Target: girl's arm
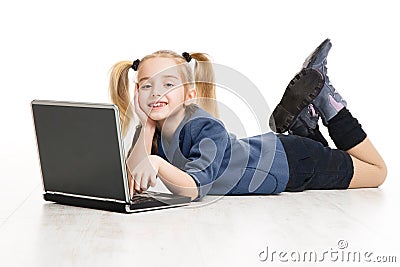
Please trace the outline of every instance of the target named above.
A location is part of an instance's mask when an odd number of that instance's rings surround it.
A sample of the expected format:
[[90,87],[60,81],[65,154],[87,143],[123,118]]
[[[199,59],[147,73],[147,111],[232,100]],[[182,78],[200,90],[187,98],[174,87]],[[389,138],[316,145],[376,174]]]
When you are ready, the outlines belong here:
[[131,175],[129,176],[131,197],[133,197],[134,190],[140,193],[147,190],[149,186],[155,187],[156,183],[156,177],[157,175],[171,192],[177,194],[190,197],[192,201],[198,197],[198,190],[195,181],[190,175],[176,167],[157,155],[149,155],[133,169]]
[[169,162],[156,155],[158,163],[158,176],[169,190],[173,193],[185,196],[191,197],[191,201],[198,197],[198,190],[196,184],[194,180],[190,175],[171,164]]
[[142,126],[140,132],[139,137],[130,154],[127,160],[127,164],[129,169],[132,170],[145,158],[149,155],[151,154],[152,142],[155,131],[155,126],[148,124],[144,125],[146,126]]
[[130,191],[132,197],[135,189],[139,193],[146,190],[147,186],[146,181],[142,186],[145,188],[141,188],[141,183],[133,182],[131,173],[141,176],[144,171],[149,176],[154,176],[150,181],[155,180],[155,174],[159,177],[167,188],[173,193],[190,197],[192,201],[198,197],[198,190],[195,181],[190,175],[176,167],[157,155],[151,155],[152,141],[155,132],[155,128],[147,124],[146,126],[142,126],[139,132],[138,138],[134,145],[132,143],[132,148],[127,159],[126,163],[128,167],[128,178]]
[[135,144],[132,144],[133,148],[129,155],[128,159],[126,161],[127,167],[131,172],[143,159],[147,157],[151,154],[152,142],[156,128],[156,122],[150,119],[147,115],[141,108],[139,104],[138,95],[138,86],[136,83],[134,98],[135,108],[135,112],[139,119],[141,123],[141,127],[140,132],[138,139]]
[[[146,126],[141,126],[138,138],[130,151],[128,157],[126,161],[126,165],[128,177],[128,184],[131,198],[133,196],[136,188],[139,193],[141,192],[140,187],[132,178],[132,171],[143,161],[151,154],[152,142],[155,130],[155,126],[151,126],[150,124],[146,124]],[[155,184],[155,177],[154,182]]]

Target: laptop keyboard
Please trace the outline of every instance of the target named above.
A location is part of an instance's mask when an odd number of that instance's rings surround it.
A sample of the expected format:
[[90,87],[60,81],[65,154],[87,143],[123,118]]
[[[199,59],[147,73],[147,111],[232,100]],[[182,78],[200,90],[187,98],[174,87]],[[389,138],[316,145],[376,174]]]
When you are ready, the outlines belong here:
[[153,202],[154,200],[154,198],[149,194],[136,194],[131,198],[132,204],[140,204],[148,202]]

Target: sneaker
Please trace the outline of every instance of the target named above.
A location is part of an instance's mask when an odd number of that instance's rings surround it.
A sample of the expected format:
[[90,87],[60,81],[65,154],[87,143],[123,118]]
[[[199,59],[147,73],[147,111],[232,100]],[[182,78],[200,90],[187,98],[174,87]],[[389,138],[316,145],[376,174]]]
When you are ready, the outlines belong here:
[[329,78],[327,74],[327,57],[332,45],[329,39],[326,39],[313,51],[303,64],[303,68],[311,68],[319,71],[324,77],[325,82],[324,86],[319,94],[312,103],[318,111],[321,116],[322,121],[324,125],[327,125],[329,120],[335,116],[341,109],[347,106],[347,103],[340,95],[330,82]]
[[303,109],[293,123],[289,126],[288,131],[291,134],[302,136],[306,137],[314,133],[318,125],[319,115],[312,104],[310,104],[305,108]]
[[308,56],[303,64],[303,68],[311,68],[316,69],[323,73],[326,66],[326,59],[329,52],[332,46],[330,39],[326,39]]
[[[299,122],[306,121],[305,116],[308,108],[320,93],[325,84],[324,77],[319,71],[311,68],[300,70],[290,82],[287,87],[281,100],[272,113],[269,122],[269,124],[272,130],[277,133],[284,133],[293,127],[298,119],[297,127]],[[305,127],[312,127],[311,117],[308,123]]]

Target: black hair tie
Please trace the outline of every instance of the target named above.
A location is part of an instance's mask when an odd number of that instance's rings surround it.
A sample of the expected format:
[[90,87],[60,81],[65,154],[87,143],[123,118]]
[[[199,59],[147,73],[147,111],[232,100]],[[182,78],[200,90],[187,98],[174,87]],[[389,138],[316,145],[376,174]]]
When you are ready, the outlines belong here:
[[190,62],[192,58],[189,53],[185,52],[183,52],[182,55],[186,60],[188,62]]
[[133,61],[131,68],[136,71],[137,71],[140,61],[139,59],[135,59],[137,60]]

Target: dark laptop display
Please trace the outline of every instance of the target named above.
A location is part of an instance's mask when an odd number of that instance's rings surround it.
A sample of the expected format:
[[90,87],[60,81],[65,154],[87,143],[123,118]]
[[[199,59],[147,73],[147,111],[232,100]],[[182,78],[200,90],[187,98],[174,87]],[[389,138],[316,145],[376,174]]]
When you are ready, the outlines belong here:
[[[38,149],[46,200],[54,201],[66,204],[129,212],[190,203],[190,198],[170,194],[152,193],[147,193],[135,196],[137,199],[132,201],[129,197],[125,167],[125,159],[120,132],[119,113],[118,109],[115,105],[107,104],[79,103],[34,100],[31,104],[37,140]],[[140,207],[140,202],[144,203]]]

